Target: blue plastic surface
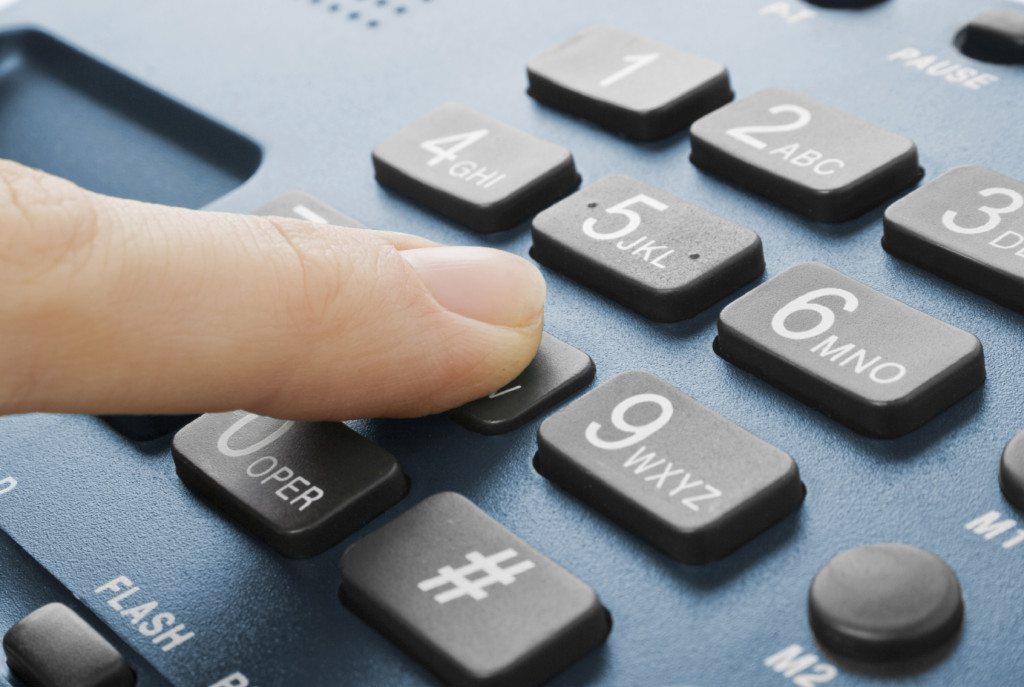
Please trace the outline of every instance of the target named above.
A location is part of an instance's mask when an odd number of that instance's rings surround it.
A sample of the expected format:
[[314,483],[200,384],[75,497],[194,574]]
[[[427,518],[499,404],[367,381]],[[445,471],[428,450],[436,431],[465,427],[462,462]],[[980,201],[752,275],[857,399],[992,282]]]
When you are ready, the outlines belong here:
[[[989,511],[1022,520],[998,490],[997,471],[1001,448],[1024,425],[1024,317],[886,254],[880,247],[882,206],[838,226],[812,222],[692,167],[686,133],[655,143],[635,143],[539,104],[525,94],[527,59],[592,25],[610,23],[726,64],[738,98],[770,85],[788,87],[914,139],[928,180],[959,164],[976,163],[1024,180],[1024,67],[985,64],[961,55],[952,43],[958,30],[985,8],[1024,6],[1007,0],[889,0],[862,10],[831,10],[794,0],[613,1],[332,0],[160,0],[26,0],[0,14],[1,26],[39,28],[257,143],[265,155],[255,175],[208,206],[220,210],[247,212],[289,189],[305,190],[370,226],[421,234],[438,241],[498,246],[527,256],[530,242],[527,225],[487,237],[475,234],[375,184],[370,161],[371,148],[442,102],[457,101],[572,150],[585,184],[612,172],[629,174],[754,230],[763,239],[769,277],[800,261],[817,260],[982,339],[989,374],[986,384],[918,431],[898,440],[865,439],[715,356],[711,347],[721,302],[689,322],[654,324],[548,270],[547,331],[593,357],[599,382],[634,367],[650,371],[794,457],[809,492],[802,508],[722,561],[699,567],[677,564],[541,478],[532,468],[537,421],[505,436],[479,437],[441,416],[407,421],[361,421],[353,425],[396,455],[412,480],[411,492],[398,506],[325,554],[302,561],[287,560],[225,520],[186,489],[174,474],[168,440],[133,444],[97,418],[33,415],[0,419],[0,478],[15,476],[19,486],[0,496],[0,527],[114,632],[174,686],[207,686],[239,670],[255,685],[430,685],[437,680],[339,604],[337,562],[344,546],[433,492],[459,491],[536,548],[593,586],[615,621],[607,644],[553,680],[553,685],[644,686],[785,685],[814,674],[813,666],[786,676],[765,661],[793,644],[820,657],[808,627],[805,602],[811,578],[833,555],[858,545],[896,541],[919,546],[947,560],[963,586],[967,616],[961,640],[947,660],[923,674],[893,681],[841,670],[832,683],[1008,686],[1024,683],[1024,545],[1004,549],[1017,530],[988,540],[964,526]],[[177,649],[163,653],[93,590],[124,575],[197,634]],[[0,560],[0,617],[6,630],[21,609],[59,594],[55,585],[42,579],[31,604],[24,603],[26,564],[12,564]],[[889,56],[909,47],[999,78],[977,91],[945,80]]]
[[244,182],[260,164],[259,146],[113,69],[74,50],[42,32],[28,30],[0,34],[0,155],[69,179],[97,192],[140,200],[190,207],[201,207]]

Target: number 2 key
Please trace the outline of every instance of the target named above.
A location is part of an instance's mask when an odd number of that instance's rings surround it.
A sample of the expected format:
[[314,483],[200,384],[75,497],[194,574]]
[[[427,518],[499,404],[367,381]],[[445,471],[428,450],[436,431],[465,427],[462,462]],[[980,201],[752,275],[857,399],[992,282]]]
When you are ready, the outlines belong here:
[[692,148],[691,161],[696,165],[727,178],[772,200],[798,211],[815,220],[837,222],[854,218],[901,190],[914,184],[921,176],[915,144],[908,138],[821,103],[792,90],[774,88],[761,91],[719,109],[695,122],[691,130]]

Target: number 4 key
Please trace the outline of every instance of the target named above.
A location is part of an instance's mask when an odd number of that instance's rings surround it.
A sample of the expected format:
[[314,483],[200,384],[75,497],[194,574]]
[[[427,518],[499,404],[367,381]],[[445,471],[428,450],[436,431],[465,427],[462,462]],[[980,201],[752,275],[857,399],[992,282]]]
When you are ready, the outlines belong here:
[[377,146],[372,153],[377,180],[479,232],[488,233],[510,228],[571,192],[580,182],[571,153],[565,148],[545,141],[456,103],[448,103],[436,109]]

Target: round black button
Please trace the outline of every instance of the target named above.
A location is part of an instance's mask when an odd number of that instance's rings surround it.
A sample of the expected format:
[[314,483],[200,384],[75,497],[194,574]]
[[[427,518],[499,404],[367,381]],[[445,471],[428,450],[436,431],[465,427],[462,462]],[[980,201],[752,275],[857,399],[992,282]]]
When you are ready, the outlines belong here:
[[957,34],[955,41],[961,52],[976,59],[994,63],[1017,64],[1024,63],[1024,12],[1011,10],[996,9],[987,11],[974,18],[966,27]]
[[823,7],[836,8],[856,8],[865,7],[878,4],[884,0],[807,0],[812,4],[818,5]]
[[1002,454],[999,471],[999,484],[1004,495],[1016,508],[1024,510],[1024,432],[1020,432],[1009,441]]
[[870,661],[884,661],[906,659],[937,649],[957,634],[962,623],[964,610],[960,586],[955,573],[942,559],[917,547],[899,544],[882,544],[854,548],[835,556],[819,572],[812,583],[809,596],[809,617],[812,630],[823,647],[843,656]]

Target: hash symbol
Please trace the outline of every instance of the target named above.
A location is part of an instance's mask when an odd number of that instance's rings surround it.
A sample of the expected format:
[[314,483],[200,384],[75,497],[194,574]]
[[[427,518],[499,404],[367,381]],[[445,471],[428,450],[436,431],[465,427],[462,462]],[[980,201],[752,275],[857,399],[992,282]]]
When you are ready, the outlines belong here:
[[[501,563],[518,555],[516,551],[510,548],[487,557],[476,551],[472,551],[465,556],[470,563],[459,568],[447,566],[438,569],[438,575],[418,583],[419,590],[428,591],[451,584],[452,588],[434,596],[434,600],[442,604],[464,596],[469,596],[478,601],[488,597],[485,588],[499,582],[506,586],[512,584],[517,576],[535,567],[532,561],[524,560],[505,568],[500,567]],[[480,573],[486,573],[473,579],[469,578]]]

